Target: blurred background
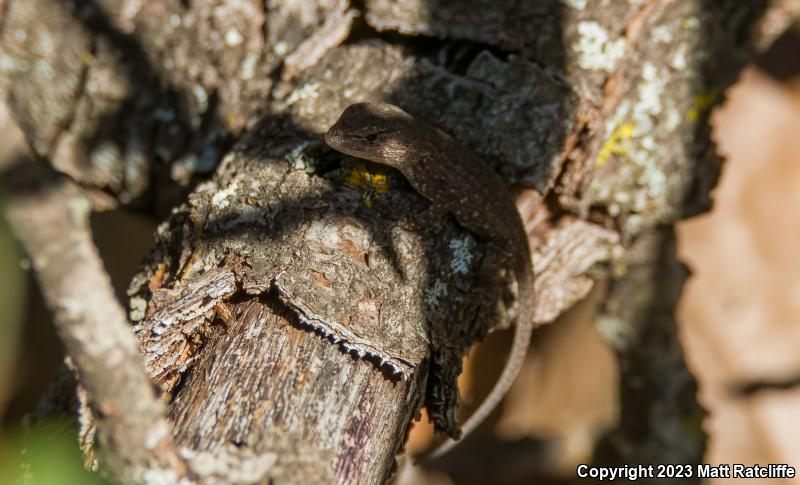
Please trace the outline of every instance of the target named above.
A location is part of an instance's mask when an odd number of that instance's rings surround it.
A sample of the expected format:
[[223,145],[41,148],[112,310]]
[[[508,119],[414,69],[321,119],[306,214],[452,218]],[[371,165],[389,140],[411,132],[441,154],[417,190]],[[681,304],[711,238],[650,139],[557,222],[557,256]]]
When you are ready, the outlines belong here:
[[[796,31],[785,34],[757,63],[746,70],[711,118],[719,152],[727,158],[710,213],[678,224],[679,253],[692,272],[677,309],[680,336],[686,361],[699,383],[699,401],[709,413],[702,424],[709,437],[705,457],[706,463],[785,463],[800,467],[800,242],[800,37]],[[593,327],[597,290],[557,321],[537,333],[526,367],[498,416],[482,430],[506,440],[537,440],[547,444],[543,461],[531,465],[543,484],[574,482],[576,464],[590,461],[595,443],[618,419],[618,372],[614,354]],[[30,466],[47,466],[58,472],[50,483],[84,483],[74,434],[44,429],[23,441],[18,434],[26,414],[32,411],[62,362],[63,355],[26,260],[13,240],[4,221],[0,222],[0,484],[11,483],[18,474],[20,450],[25,449]],[[95,238],[120,296],[150,246],[156,221],[130,213],[96,214],[93,224]],[[461,381],[467,399],[478,404],[505,360],[509,335],[495,335],[478,349]],[[8,158],[21,141],[4,107],[0,105],[0,159]],[[430,445],[430,430],[423,421],[413,429],[408,446],[413,453]],[[449,483],[435,474],[425,477],[432,483]],[[512,483],[512,478],[498,477],[497,483]],[[774,480],[768,483],[800,483]]]

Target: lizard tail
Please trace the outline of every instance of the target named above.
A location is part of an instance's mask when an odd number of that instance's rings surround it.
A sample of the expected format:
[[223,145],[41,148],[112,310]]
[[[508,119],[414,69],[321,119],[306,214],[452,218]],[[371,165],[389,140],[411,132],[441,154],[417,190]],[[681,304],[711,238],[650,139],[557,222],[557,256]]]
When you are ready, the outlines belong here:
[[[473,414],[469,416],[467,420],[461,428],[462,432],[462,439],[468,435],[489,416],[496,406],[500,403],[521,370],[527,353],[533,328],[533,310],[528,304],[523,312],[516,325],[512,345],[508,359],[500,377],[487,397]],[[449,438],[429,455],[427,459],[434,459],[443,456],[460,442]]]

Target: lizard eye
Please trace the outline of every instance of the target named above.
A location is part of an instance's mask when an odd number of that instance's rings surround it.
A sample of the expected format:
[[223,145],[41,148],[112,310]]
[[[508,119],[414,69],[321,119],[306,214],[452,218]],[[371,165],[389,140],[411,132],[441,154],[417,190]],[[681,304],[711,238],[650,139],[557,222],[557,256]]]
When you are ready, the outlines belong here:
[[378,137],[378,135],[374,133],[370,133],[372,134],[367,135],[366,139],[368,140],[366,141],[372,142],[376,141]]

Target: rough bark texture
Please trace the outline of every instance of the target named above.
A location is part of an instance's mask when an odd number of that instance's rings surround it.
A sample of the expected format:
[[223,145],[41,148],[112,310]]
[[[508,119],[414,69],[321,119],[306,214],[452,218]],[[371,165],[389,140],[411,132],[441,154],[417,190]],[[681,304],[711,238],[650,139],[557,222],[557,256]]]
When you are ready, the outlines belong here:
[[[424,398],[440,429],[455,434],[456,378],[464,351],[488,331],[487,320],[467,296],[483,245],[448,221],[423,235],[412,229],[414,217],[425,205],[398,174],[338,156],[283,124],[266,123],[244,138],[224,161],[213,181],[204,185],[159,229],[159,243],[146,268],[131,285],[133,316],[151,377],[175,397],[171,409],[183,422],[215,416],[218,425],[197,450],[199,435],[190,431],[191,452],[215,453],[223,436],[271,436],[287,442],[307,441],[335,461],[325,460],[338,473],[348,469],[348,480],[368,483],[385,477],[405,429]],[[229,379],[236,366],[255,358],[262,389],[246,385],[246,392],[219,402],[212,397],[222,388],[207,385],[217,371],[220,379]],[[323,409],[341,409],[369,406],[357,416],[375,424],[369,433],[345,419],[348,415],[302,419],[298,428],[290,425],[311,411],[311,417]],[[219,356],[210,348],[243,345],[254,338],[264,346],[240,348],[237,361],[225,364],[202,356]],[[304,338],[302,345],[292,340],[290,365],[266,365],[287,351],[287,340],[273,337],[288,332],[287,319]],[[295,469],[282,461],[290,457],[276,452],[281,458],[269,472],[272,479],[294,479]],[[234,419],[238,405],[265,413],[262,419]],[[274,385],[274,382],[321,382],[303,392]],[[279,392],[289,410],[264,404],[276,401]],[[206,376],[200,389],[191,376]],[[190,376],[183,386],[176,388],[182,373]],[[357,457],[350,450],[354,440],[359,443]],[[226,404],[214,414],[206,407]],[[386,425],[392,434],[374,432]],[[261,449],[264,437],[251,445]],[[256,357],[242,357],[248,352],[259,352]],[[251,336],[242,341],[239,329]],[[319,407],[329,401],[335,406]]]
[[123,309],[116,299],[107,274],[91,240],[88,219],[91,203],[71,181],[54,173],[51,168],[30,160],[14,168],[5,181],[15,189],[7,210],[9,221],[32,260],[47,302],[54,315],[54,322],[80,383],[82,398],[91,408],[91,416],[82,416],[93,434],[96,426],[104,464],[112,475],[125,482],[140,482],[158,479],[177,481],[188,471],[177,455],[163,406],[157,400],[147,376],[142,369],[137,345],[129,330]]
[[165,391],[180,452],[197,476],[233,482],[309,480],[372,483],[387,478],[409,422],[424,402],[440,430],[453,433],[461,354],[492,327],[504,326],[510,291],[498,291],[498,301],[477,302],[466,299],[483,244],[447,219],[424,234],[410,224],[425,204],[397,174],[331,154],[320,146],[320,137],[347,104],[367,100],[389,101],[435,124],[478,152],[521,193],[517,203],[527,220],[537,277],[537,321],[550,321],[588,293],[594,279],[610,281],[600,327],[620,354],[624,383],[622,424],[597,452],[605,461],[698,463],[703,446],[694,382],[684,365],[674,330],[673,305],[686,274],[674,257],[671,226],[675,220],[707,210],[721,164],[709,137],[708,114],[754,52],[782,30],[781,15],[799,12],[798,2],[675,0],[510,2],[414,0],[323,1],[179,0],[5,0],[0,3],[0,83],[33,151],[92,191],[96,205],[125,204],[166,215],[193,191],[158,230],[156,247],[131,287],[131,313],[150,375]]

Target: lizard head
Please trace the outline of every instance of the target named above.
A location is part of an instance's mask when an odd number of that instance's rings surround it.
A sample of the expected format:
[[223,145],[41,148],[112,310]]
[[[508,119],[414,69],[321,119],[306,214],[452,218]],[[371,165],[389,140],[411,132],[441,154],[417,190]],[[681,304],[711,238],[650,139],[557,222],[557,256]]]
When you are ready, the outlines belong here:
[[388,104],[359,103],[348,106],[325,136],[326,143],[335,150],[353,156],[389,165],[400,163],[412,157],[416,145],[423,140],[415,140],[414,119],[407,113],[398,107]]

